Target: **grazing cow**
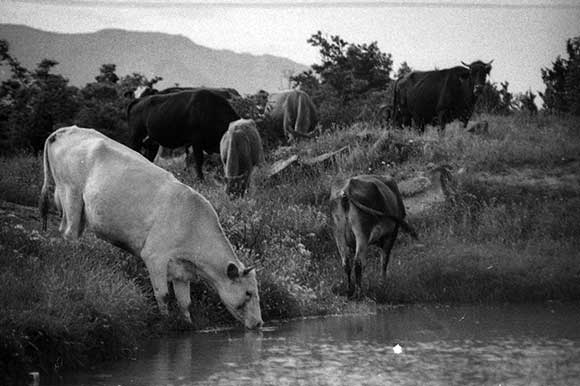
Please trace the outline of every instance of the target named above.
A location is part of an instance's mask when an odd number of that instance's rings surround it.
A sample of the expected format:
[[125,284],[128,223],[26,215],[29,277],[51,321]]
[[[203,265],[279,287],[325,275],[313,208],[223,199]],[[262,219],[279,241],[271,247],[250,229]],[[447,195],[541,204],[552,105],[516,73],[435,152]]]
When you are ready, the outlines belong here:
[[178,181],[172,174],[151,163],[140,154],[94,130],[73,126],[59,129],[47,138],[44,148],[44,180],[40,200],[40,211],[44,229],[46,229],[50,190],[54,187],[54,200],[62,215],[59,229],[67,240],[79,238],[86,226],[99,237],[143,259],[148,270],[157,302],[161,313],[167,315],[168,280],[172,281],[177,301],[186,320],[191,323],[190,312],[190,282],[197,272],[214,287],[230,312],[248,328],[258,328],[262,323],[255,269],[246,267],[239,261],[223,231],[215,211],[209,202],[199,193]]
[[142,147],[146,147],[146,155],[150,162],[154,160],[158,145],[171,149],[192,146],[195,158],[198,179],[203,180],[202,166],[203,162],[203,152],[214,153],[219,153],[219,146],[221,138],[227,130],[230,123],[240,118],[226,99],[208,90],[201,89],[165,94],[158,94],[134,100],[127,108],[127,119],[131,137],[131,147],[137,151],[141,151]]
[[414,71],[397,80],[394,87],[393,105],[394,111],[394,121],[396,126],[410,125],[412,118],[422,132],[426,124],[430,124],[437,120],[440,130],[444,130],[446,124],[456,119],[461,119],[465,128],[472,113],[477,98],[482,91],[486,81],[486,77],[490,73],[493,60],[488,63],[476,61],[468,65],[462,62],[465,67],[458,66],[448,69],[422,72]]
[[261,138],[254,121],[249,119],[241,119],[231,123],[228,130],[221,139],[220,148],[221,159],[224,166],[224,173],[227,181],[226,192],[233,196],[243,196],[248,187],[253,167],[264,161],[264,157]]
[[[382,259],[382,272],[383,282],[386,278],[386,269],[389,261],[391,250],[398,234],[399,228],[411,234],[412,237],[417,238],[416,232],[405,220],[406,213],[402,198],[395,181],[388,177],[376,175],[360,175],[345,180],[337,181],[332,185],[330,200],[334,236],[347,278],[349,295],[361,296],[361,283],[362,271],[370,245],[375,245],[380,248]],[[355,289],[352,288],[351,273],[353,264],[350,251],[355,248],[354,264],[355,276]]]
[[311,138],[314,134],[315,127],[318,121],[316,109],[309,95],[302,91],[298,90],[292,90],[269,95],[269,97],[265,115],[266,121],[270,122],[271,126],[269,129],[278,132],[282,132],[285,137],[291,141],[298,137]]

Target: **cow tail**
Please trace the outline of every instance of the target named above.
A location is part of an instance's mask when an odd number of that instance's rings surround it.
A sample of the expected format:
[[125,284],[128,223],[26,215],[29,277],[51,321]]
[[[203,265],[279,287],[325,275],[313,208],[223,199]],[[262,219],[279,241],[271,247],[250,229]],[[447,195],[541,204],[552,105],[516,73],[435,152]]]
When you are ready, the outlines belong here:
[[235,147],[237,146],[236,137],[236,130],[228,130],[230,138],[229,145],[227,151],[227,158],[225,167],[226,169],[226,177],[229,178],[238,177],[239,167],[239,162],[238,158],[239,154],[236,154]]
[[295,131],[298,132],[302,133],[301,128],[304,128],[305,133],[308,129],[304,123],[306,122],[303,122],[307,119],[306,114],[306,112],[303,106],[306,102],[306,101],[302,94],[299,94],[298,103],[297,115],[294,128]]
[[54,133],[49,136],[45,142],[43,153],[43,163],[44,179],[40,197],[39,202],[39,209],[41,218],[42,226],[42,231],[47,231],[47,223],[49,207],[49,198],[51,187],[55,186],[54,185],[54,178],[51,170],[49,158],[48,156],[49,144],[55,141],[55,135]]
[[352,202],[354,206],[366,213],[378,217],[387,218],[391,220],[400,226],[403,231],[410,234],[414,239],[418,239],[418,235],[415,229],[402,218],[385,213],[369,207],[355,200],[349,199],[347,195],[345,194],[342,199],[347,201],[348,206],[348,202]]

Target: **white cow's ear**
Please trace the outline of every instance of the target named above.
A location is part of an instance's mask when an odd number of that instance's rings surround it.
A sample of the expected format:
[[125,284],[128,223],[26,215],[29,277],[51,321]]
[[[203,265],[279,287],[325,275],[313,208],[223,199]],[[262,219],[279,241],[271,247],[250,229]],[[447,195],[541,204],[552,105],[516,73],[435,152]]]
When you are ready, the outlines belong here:
[[227,275],[232,281],[240,276],[238,267],[234,263],[230,263],[227,268]]

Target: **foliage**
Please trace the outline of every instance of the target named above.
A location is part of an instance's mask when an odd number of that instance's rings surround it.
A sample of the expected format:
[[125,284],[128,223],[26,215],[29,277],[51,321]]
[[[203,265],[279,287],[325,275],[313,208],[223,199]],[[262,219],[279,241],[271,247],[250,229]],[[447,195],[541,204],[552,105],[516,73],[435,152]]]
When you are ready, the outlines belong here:
[[128,132],[125,121],[125,111],[123,106],[129,103],[129,99],[123,103],[119,103],[122,97],[121,90],[118,84],[119,77],[115,73],[116,66],[113,64],[105,64],[100,69],[100,74],[95,77],[96,82],[86,84],[80,93],[80,98],[82,106],[76,117],[76,124],[82,127],[96,128],[108,136],[122,143],[128,144]]
[[361,116],[362,110],[371,93],[384,90],[391,81],[389,76],[392,69],[392,55],[381,52],[376,41],[369,44],[360,44],[348,43],[337,35],[326,36],[319,30],[306,41],[313,46],[319,48],[322,64],[313,64],[310,70],[301,73],[291,78],[293,85],[310,94],[320,112],[320,122],[327,127],[332,123],[346,124],[351,123]]
[[530,89],[524,93],[521,93],[515,96],[515,103],[520,110],[528,113],[534,115],[538,113],[538,110],[535,101],[536,96]]
[[541,69],[541,73],[543,81],[546,87],[544,93],[539,93],[543,100],[544,108],[550,112],[557,112],[570,113],[576,115],[580,115],[580,36],[567,40],[566,49],[568,56],[567,60],[559,55],[552,64],[552,68],[545,68]]
[[128,143],[128,134],[125,109],[132,97],[131,92],[140,85],[151,86],[161,80],[160,76],[149,79],[140,74],[135,73],[120,78],[116,73],[116,64],[103,64],[93,82],[80,89],[69,85],[68,80],[61,75],[57,75],[50,73],[58,63],[54,60],[46,59],[40,62],[35,70],[31,71],[23,67],[9,52],[9,44],[4,40],[0,40],[0,63],[7,64],[12,76],[0,84],[0,149],[4,152],[17,152],[24,149],[39,153],[42,149],[46,138],[51,132],[60,127],[74,124],[84,127],[94,128],[123,143]]
[[133,281],[124,276],[119,265],[118,254],[111,247],[98,243],[69,244],[61,239],[51,239],[22,224],[18,217],[3,216],[0,221],[0,307],[3,311],[0,315],[0,340],[8,340],[8,347],[0,347],[1,368],[5,365],[10,353],[17,353],[18,357],[12,356],[15,366],[24,363],[27,367],[47,373],[58,372],[63,367],[75,367],[88,364],[95,360],[105,360],[131,356],[135,352],[137,344],[152,316],[150,302]]
[[0,148],[5,151],[12,151],[16,148],[28,149],[38,153],[42,150],[45,138],[51,133],[56,125],[69,123],[78,109],[77,95],[77,88],[68,85],[68,80],[61,75],[52,74],[51,70],[59,63],[55,61],[46,59],[40,62],[35,70],[31,72],[21,66],[17,60],[11,57],[8,51],[9,47],[7,41],[1,41],[0,48],[2,62],[6,62],[10,68],[12,76],[1,84],[0,89]]
[[399,79],[412,72],[413,70],[408,64],[406,61],[403,61],[398,69],[396,74],[395,79]]
[[482,91],[477,100],[474,110],[478,113],[498,114],[505,115],[510,114],[515,109],[515,103],[513,95],[508,89],[509,85],[509,81],[505,81],[500,84],[501,88],[498,89],[497,84],[487,81]]

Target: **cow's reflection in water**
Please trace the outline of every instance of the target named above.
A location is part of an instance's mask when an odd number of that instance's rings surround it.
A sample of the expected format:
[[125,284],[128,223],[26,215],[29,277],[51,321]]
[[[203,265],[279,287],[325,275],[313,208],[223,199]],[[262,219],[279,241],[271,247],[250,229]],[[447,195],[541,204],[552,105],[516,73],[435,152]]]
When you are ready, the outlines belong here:
[[155,347],[156,353],[150,357],[151,359],[143,362],[139,362],[143,369],[142,373],[148,375],[141,381],[151,385],[158,385],[187,380],[207,381],[215,377],[221,378],[219,369],[226,373],[242,368],[251,366],[260,360],[262,351],[263,335],[257,331],[244,331],[237,329],[232,331],[208,332],[195,334],[185,337],[183,335],[171,337],[158,341]]

